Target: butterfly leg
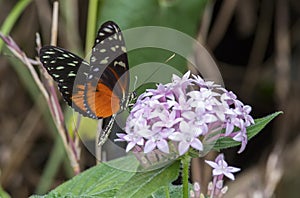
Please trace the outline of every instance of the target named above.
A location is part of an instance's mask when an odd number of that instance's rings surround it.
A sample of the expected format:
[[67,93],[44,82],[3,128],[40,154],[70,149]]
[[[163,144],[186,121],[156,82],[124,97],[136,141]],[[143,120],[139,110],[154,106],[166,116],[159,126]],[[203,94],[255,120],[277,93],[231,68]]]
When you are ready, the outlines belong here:
[[105,128],[103,132],[102,130],[100,136],[99,134],[98,142],[98,146],[102,146],[105,143],[109,136],[113,126],[116,116],[116,114],[113,114],[111,117],[110,121],[109,122]]

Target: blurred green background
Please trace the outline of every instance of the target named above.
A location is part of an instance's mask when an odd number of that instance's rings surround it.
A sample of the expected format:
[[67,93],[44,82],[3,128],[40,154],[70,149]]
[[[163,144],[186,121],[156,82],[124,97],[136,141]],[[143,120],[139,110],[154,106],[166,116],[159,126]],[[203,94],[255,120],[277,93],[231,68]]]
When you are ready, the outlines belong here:
[[[299,87],[300,27],[300,4],[298,0],[262,0],[258,1],[248,0],[217,1],[199,0],[89,0],[60,0],[59,5],[59,18],[58,45],[83,57],[91,48],[97,28],[106,20],[113,20],[124,30],[130,28],[144,26],[162,26],[176,29],[194,38],[204,45],[216,62],[221,72],[226,88],[235,92],[241,100],[253,107],[252,113],[253,117],[261,117],[280,109],[285,112],[249,143],[247,149],[241,154],[236,154],[236,149],[225,150],[227,160],[235,166],[241,167],[243,171],[238,176],[235,182],[230,187],[229,197],[236,195],[244,195],[249,198],[254,191],[262,192],[268,189],[278,197],[298,197],[298,187],[300,183],[300,158],[298,153],[300,148],[299,129],[300,91]],[[35,193],[42,194],[72,177],[73,173],[45,102],[27,69],[0,41],[2,50],[0,57],[0,179],[2,188],[13,197],[25,197]],[[51,26],[52,1],[44,0],[0,0],[0,31],[12,37],[29,58],[36,58],[35,33],[40,32],[44,46],[50,42]],[[173,53],[165,50],[153,48],[146,48],[129,52],[129,60],[130,68],[142,63],[153,62],[164,63]],[[204,168],[201,159],[195,159],[191,172],[193,181],[201,181],[203,185],[209,180],[208,170]],[[80,162],[81,170],[95,165],[95,158],[87,150],[83,144]],[[167,63],[182,72],[195,68],[189,67],[184,57],[176,56]],[[197,63],[201,63],[201,50],[194,49],[190,56]],[[95,125],[86,124],[83,128],[87,135]],[[62,102],[68,116],[73,111]],[[89,15],[95,15],[94,20],[88,20]],[[277,181],[273,176],[279,173]]]

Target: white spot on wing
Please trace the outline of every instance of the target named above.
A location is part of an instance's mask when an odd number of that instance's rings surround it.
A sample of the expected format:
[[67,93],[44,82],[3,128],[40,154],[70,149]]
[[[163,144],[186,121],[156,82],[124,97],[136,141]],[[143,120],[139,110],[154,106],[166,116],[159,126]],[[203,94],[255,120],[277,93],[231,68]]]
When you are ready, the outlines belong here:
[[101,60],[100,63],[101,64],[107,64],[108,62],[109,57],[105,57],[107,58]]
[[97,60],[95,56],[92,56],[91,58],[91,62],[95,62]]
[[60,66],[56,67],[56,70],[63,70],[65,68],[63,66]]
[[111,47],[111,49],[114,53],[116,50],[116,48],[115,47]]
[[57,51],[63,53],[64,51],[60,49],[56,48],[54,49]]
[[46,51],[45,54],[55,54],[55,52],[51,51]]
[[93,69],[94,72],[98,72],[99,70],[99,68],[97,67]]
[[108,33],[112,33],[113,31],[110,29],[106,27],[104,27],[103,30],[104,31]]
[[117,62],[119,61],[115,61],[114,64],[114,66],[118,65],[122,67],[126,68],[126,64],[122,61]]
[[69,77],[75,77],[77,75],[73,73],[69,73],[68,76]]
[[67,63],[67,65],[75,67],[77,65],[74,63],[71,62]]
[[126,49],[123,45],[121,48],[121,50],[125,53],[126,53]]

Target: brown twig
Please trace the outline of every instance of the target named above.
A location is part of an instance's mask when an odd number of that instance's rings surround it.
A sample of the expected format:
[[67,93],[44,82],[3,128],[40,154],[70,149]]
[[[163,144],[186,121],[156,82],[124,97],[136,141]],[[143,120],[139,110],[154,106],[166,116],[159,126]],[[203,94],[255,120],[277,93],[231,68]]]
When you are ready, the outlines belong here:
[[[68,155],[75,174],[78,174],[80,171],[79,165],[80,151],[76,142],[77,136],[75,132],[74,137],[74,141],[71,137],[66,127],[62,110],[59,104],[59,101],[56,93],[56,89],[54,85],[53,81],[47,73],[46,73],[45,69],[42,69],[46,81],[45,81],[47,89],[50,94],[49,100],[47,101],[49,106],[56,125],[56,126],[65,146]],[[58,23],[58,13],[59,5],[58,1],[55,1],[53,5],[52,25],[51,28],[51,45],[56,45],[57,41]],[[36,44],[40,43],[39,39],[37,38],[38,43]]]
[[[196,65],[201,65],[201,70],[198,71],[197,72],[201,71],[202,75],[208,76],[223,85],[222,78],[218,73],[213,69],[217,67],[212,59],[208,53],[203,53],[205,49],[201,49],[200,45],[196,45],[194,51],[194,56]],[[211,168],[205,165],[204,158],[193,158],[191,165],[191,177],[193,182],[198,182],[202,187],[204,192],[206,191],[206,187],[211,179]],[[208,33],[209,27],[212,21],[212,16],[213,4],[208,3],[205,10],[202,18],[201,23],[200,29],[197,37],[197,41],[201,44],[206,45],[207,43]],[[215,152],[209,152],[209,156],[205,156],[205,159],[211,160],[218,154]]]
[[53,6],[52,18],[51,33],[51,39],[50,44],[54,46],[58,45],[57,44],[58,27],[58,19],[59,3],[58,1],[54,1]]
[[[290,37],[289,26],[289,11],[288,2],[281,0],[277,0],[275,14],[275,46],[276,54],[275,58],[276,74],[275,81],[275,93],[276,101],[278,105],[278,109],[285,111],[289,116],[291,112],[288,107],[292,99],[290,96],[290,75],[291,67],[290,69],[291,51]],[[286,117],[276,122],[276,144],[283,147],[287,141],[291,132],[290,130],[292,121]]]
[[288,2],[282,0],[278,0],[276,8],[276,21],[275,25],[276,31],[275,39],[276,45],[276,68],[277,72],[276,79],[276,96],[278,100],[279,105],[283,105],[287,98],[289,94],[290,82],[289,83],[290,75],[289,77],[290,71],[290,42],[289,25]]
[[247,68],[245,72],[245,76],[244,81],[243,81],[241,90],[244,97],[244,98],[248,98],[251,95],[256,84],[259,79],[261,71],[261,67],[268,44],[269,38],[271,31],[273,11],[273,7],[269,5],[271,4],[269,0],[263,0],[261,4],[260,15],[258,22],[253,45],[251,52]]
[[208,35],[209,29],[212,19],[213,10],[214,4],[210,2],[209,4],[208,2],[205,8],[204,12],[201,19],[201,24],[199,32],[197,39],[200,43],[205,44],[206,44]]
[[[62,138],[68,154],[70,160],[75,173],[76,174],[80,172],[79,167],[79,149],[75,147],[73,140],[71,140],[70,136],[65,127],[64,122],[63,114],[57,98],[56,91],[54,87],[53,83],[49,77],[49,76],[44,85],[39,78],[30,60],[23,51],[21,51],[17,44],[13,40],[12,38],[4,36],[0,32],[0,36],[6,44],[9,50],[26,65],[32,75],[34,80],[38,86],[46,100],[51,113],[55,121],[56,126]],[[49,85],[50,81],[53,84],[51,89]],[[49,74],[45,75],[46,76]]]
[[9,50],[19,59],[27,66],[35,82],[39,88],[46,99],[47,100],[49,100],[49,96],[44,86],[40,80],[33,66],[24,52],[20,50],[20,49],[18,46],[11,37],[4,36],[0,31],[0,37],[6,44]]
[[231,19],[233,15],[235,8],[237,4],[238,0],[226,0],[228,1],[223,1],[223,3],[219,13],[215,22],[210,33],[209,37],[207,39],[207,44],[211,50],[214,50],[223,37],[225,33]]
[[[41,72],[45,78],[44,84],[42,83],[35,70],[31,63],[36,62],[29,59],[23,51],[21,51],[17,44],[9,37],[4,36],[0,32],[0,36],[4,41],[12,53],[24,63],[28,68],[34,80],[38,86],[46,100],[57,129],[62,139],[72,166],[75,174],[77,174],[80,172],[79,163],[80,150],[78,147],[77,134],[74,135],[74,141],[71,137],[65,126],[64,117],[58,99],[56,92],[56,89],[52,80],[50,77],[42,67],[40,67]],[[52,33],[54,34],[51,39],[51,44],[56,44],[57,38],[58,2],[56,1],[54,5],[52,29]],[[41,47],[41,43],[38,34],[36,39],[38,51]]]
[[[41,119],[41,111],[36,107],[40,106],[36,103],[27,114],[25,117],[24,121],[23,121],[15,135],[15,136],[10,143],[10,147],[12,148],[11,154],[6,163],[1,173],[1,183],[4,187],[8,184],[10,183],[14,176],[13,176],[21,166],[22,164],[25,160],[33,145],[33,143],[38,135],[38,131],[37,128],[39,127],[40,128],[39,122]],[[40,98],[36,101],[41,101]]]

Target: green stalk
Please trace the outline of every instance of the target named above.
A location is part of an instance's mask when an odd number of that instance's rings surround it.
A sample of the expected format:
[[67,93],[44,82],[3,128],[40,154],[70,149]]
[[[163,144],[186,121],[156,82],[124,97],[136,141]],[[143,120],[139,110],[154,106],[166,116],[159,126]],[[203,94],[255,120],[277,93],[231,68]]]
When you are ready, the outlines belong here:
[[166,186],[165,188],[166,198],[170,198],[169,186]]
[[188,198],[189,196],[188,186],[189,182],[188,183],[189,175],[189,170],[191,159],[191,157],[187,154],[185,154],[181,160],[183,171],[182,169],[182,174],[183,190],[183,198]]
[[[17,20],[21,14],[27,6],[31,1],[32,0],[20,0],[14,7],[5,20],[0,29],[0,33],[1,32],[5,35],[9,34],[9,33]],[[3,42],[1,39],[0,41],[0,50],[1,52],[3,46]]]
[[89,54],[88,53],[92,48],[94,41],[96,30],[97,17],[98,5],[98,1],[100,0],[90,0],[89,3],[88,11],[87,24],[86,38],[85,49],[85,55]]

